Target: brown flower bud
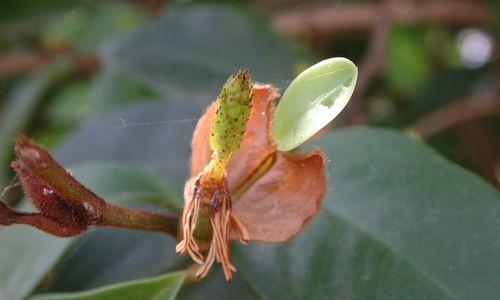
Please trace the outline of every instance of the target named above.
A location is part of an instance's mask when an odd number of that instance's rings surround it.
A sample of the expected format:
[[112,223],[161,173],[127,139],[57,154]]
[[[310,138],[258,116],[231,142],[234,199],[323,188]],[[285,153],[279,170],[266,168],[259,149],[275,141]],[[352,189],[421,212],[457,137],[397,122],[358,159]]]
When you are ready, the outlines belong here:
[[25,212],[17,210],[0,201],[0,225],[24,224],[33,226],[50,234],[61,237],[71,237],[85,232],[91,225],[120,227],[124,228],[164,232],[176,234],[176,218],[161,215],[153,213],[116,206],[105,201],[79,182],[49,154],[47,150],[29,139],[22,134],[15,142],[15,152],[17,159],[11,164],[19,176],[25,193],[39,212]]

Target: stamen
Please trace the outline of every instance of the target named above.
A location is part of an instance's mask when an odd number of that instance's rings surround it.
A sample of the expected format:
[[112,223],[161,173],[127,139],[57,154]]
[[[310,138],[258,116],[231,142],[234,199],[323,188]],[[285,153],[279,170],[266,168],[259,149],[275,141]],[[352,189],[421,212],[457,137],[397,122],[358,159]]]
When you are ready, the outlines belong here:
[[183,238],[181,242],[176,246],[176,253],[182,254],[187,251],[190,256],[196,263],[200,264],[204,263],[203,257],[199,251],[199,247],[194,239],[194,230],[195,230],[198,218],[200,203],[200,176],[198,176],[195,181],[194,187],[194,191],[191,199],[185,203],[182,219],[183,226],[182,230]]
[[231,215],[231,206],[229,194],[227,190],[227,186],[224,182],[214,191],[214,195],[211,202],[211,214],[210,219],[213,232],[211,244],[209,252],[204,264],[197,273],[198,278],[204,277],[209,271],[215,260],[221,264],[227,281],[232,280],[232,272],[236,272],[236,268],[232,263],[230,257],[230,252],[229,235]]
[[209,252],[205,261],[205,262],[200,268],[197,272],[196,275],[197,278],[202,278],[206,276],[211,268],[214,262],[215,258],[215,244],[216,246],[215,239],[215,234],[212,238],[212,241]]
[[250,240],[248,231],[241,221],[236,215],[237,214],[233,213],[232,212],[231,217],[234,223],[235,226],[236,224],[236,229],[237,229],[239,234],[240,242],[244,244],[248,244],[249,240]]

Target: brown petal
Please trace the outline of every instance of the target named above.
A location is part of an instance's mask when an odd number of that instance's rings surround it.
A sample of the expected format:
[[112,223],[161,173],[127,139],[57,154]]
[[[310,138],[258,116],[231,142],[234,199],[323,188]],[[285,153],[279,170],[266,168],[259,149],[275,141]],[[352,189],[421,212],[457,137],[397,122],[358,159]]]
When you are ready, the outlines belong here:
[[308,221],[317,214],[322,199],[326,191],[327,187],[325,172],[325,159],[318,150],[306,155],[297,155],[281,152],[277,152],[275,161],[268,171],[247,190],[239,200],[234,203],[233,208],[235,213],[246,227],[250,236],[250,240],[256,240],[266,242],[283,242],[298,234]]
[[[245,133],[239,150],[235,152],[230,162],[228,169],[228,179],[229,189],[232,193],[238,187],[277,149],[269,134],[270,130],[270,122],[274,113],[274,105],[273,100],[279,96],[278,91],[269,85],[261,85],[255,84],[252,90],[252,109]],[[193,135],[192,148],[191,175],[194,176],[200,173],[210,161],[212,153],[209,141],[211,123],[213,119],[216,105],[212,104],[207,110],[205,114],[199,120]]]

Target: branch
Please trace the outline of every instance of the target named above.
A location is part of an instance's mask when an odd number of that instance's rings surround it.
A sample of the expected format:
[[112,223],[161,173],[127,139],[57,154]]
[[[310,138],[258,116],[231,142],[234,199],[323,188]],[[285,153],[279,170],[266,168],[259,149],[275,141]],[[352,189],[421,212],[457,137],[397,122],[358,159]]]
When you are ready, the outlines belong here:
[[41,66],[46,64],[50,59],[49,55],[45,53],[25,53],[21,54],[17,54],[11,55],[6,54],[0,55],[0,76],[5,75],[13,75],[17,74],[31,71],[37,69]]
[[[300,8],[288,11],[271,14],[271,23],[279,32],[290,35],[304,35],[311,33],[330,35],[356,31],[370,31],[377,22],[379,7],[378,3],[360,3],[340,6],[336,4],[331,4],[308,8]],[[398,1],[391,14],[391,22],[412,24],[419,23],[442,23],[454,25],[464,25],[484,27],[492,24],[494,14],[489,9],[477,1],[449,0],[445,1],[425,1],[420,3],[413,1]]]
[[391,20],[391,12],[393,8],[394,2],[393,0],[383,0],[379,5],[379,13],[371,36],[368,50],[360,65],[360,70],[357,82],[356,88],[350,102],[350,109],[348,115],[348,122],[352,124],[363,124],[367,122],[366,112],[363,103],[363,98],[373,79],[379,76],[383,70],[385,65],[385,53]]
[[178,218],[173,216],[167,216],[155,213],[116,206],[105,201],[83,185],[70,174],[50,155],[46,149],[24,136],[20,136],[16,141],[15,150],[17,160],[12,163],[12,167],[17,171],[25,192],[39,212],[25,212],[14,209],[0,200],[0,225],[8,226],[14,224],[23,224],[30,225],[53,235],[61,237],[69,237],[81,234],[87,230],[89,226],[108,226],[132,229],[167,233],[176,237]]
[[423,117],[415,122],[411,128],[426,139],[431,137],[445,130],[453,127],[459,124],[467,122],[476,119],[500,114],[500,98],[499,98],[493,94],[485,94],[471,97],[451,104],[435,111]]
[[44,66],[56,58],[67,57],[74,61],[77,69],[85,73],[90,73],[97,69],[99,63],[97,59],[94,55],[85,54],[67,53],[69,52],[53,53],[40,52],[38,53],[5,54],[0,54],[0,76],[16,75],[36,70]]

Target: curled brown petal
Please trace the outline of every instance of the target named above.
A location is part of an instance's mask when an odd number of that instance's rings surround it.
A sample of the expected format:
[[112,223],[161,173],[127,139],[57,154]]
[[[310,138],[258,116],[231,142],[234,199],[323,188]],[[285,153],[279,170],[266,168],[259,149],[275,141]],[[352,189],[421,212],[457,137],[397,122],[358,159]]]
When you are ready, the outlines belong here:
[[[256,240],[264,242],[283,242],[298,234],[309,220],[317,214],[322,199],[327,189],[326,176],[324,170],[325,159],[318,150],[306,155],[296,155],[278,152],[274,163],[267,172],[250,187],[233,206],[234,213],[246,227],[251,240]],[[234,239],[238,237],[233,234]]]

